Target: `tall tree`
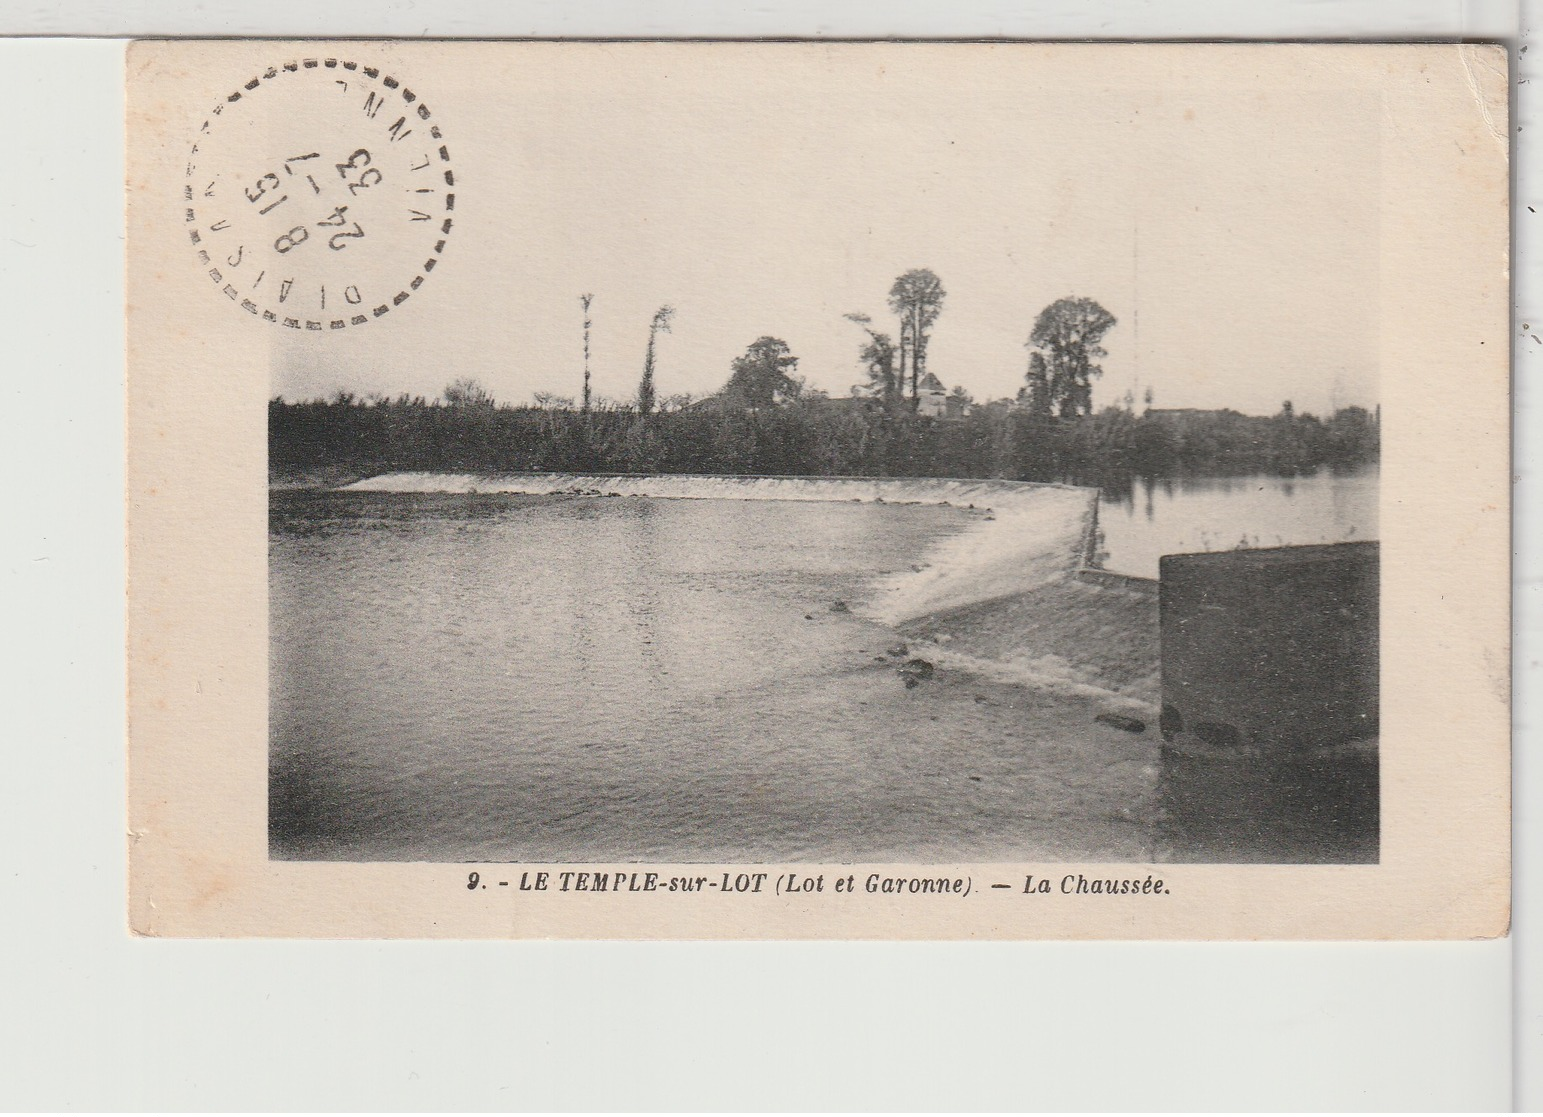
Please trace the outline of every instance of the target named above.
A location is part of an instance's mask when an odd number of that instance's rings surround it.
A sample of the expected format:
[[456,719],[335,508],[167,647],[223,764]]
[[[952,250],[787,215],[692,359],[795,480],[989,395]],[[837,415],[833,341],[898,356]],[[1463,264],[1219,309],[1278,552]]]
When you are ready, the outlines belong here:
[[930,269],[913,269],[896,278],[889,294],[889,305],[901,320],[901,340],[902,350],[901,373],[903,381],[906,368],[905,354],[909,351],[910,378],[909,393],[913,403],[917,398],[919,381],[925,375],[927,346],[930,336],[929,331],[939,315],[946,293],[938,277]]
[[[1026,345],[1042,356],[1048,375],[1049,399],[1056,413],[1064,420],[1091,413],[1091,381],[1101,375],[1103,370],[1095,361],[1107,355],[1099,342],[1118,320],[1095,301],[1087,298],[1063,298],[1045,308],[1038,317]],[[1029,377],[1034,375],[1033,355]]]
[[579,295],[583,313],[583,386],[581,410],[586,413],[591,410],[590,336],[591,324],[590,307],[593,296],[590,292]]
[[640,414],[647,415],[653,410],[656,397],[654,377],[656,346],[656,336],[660,331],[670,332],[670,322],[675,312],[673,307],[666,305],[658,309],[653,317],[650,327],[646,353],[644,370],[639,385],[637,401]]
[[1041,352],[1033,351],[1030,355],[1025,387],[1019,391],[1019,399],[1026,404],[1030,414],[1038,418],[1047,419],[1053,415],[1048,371],[1044,356]]
[[892,410],[899,400],[901,389],[895,366],[896,348],[890,335],[872,329],[871,319],[866,313],[848,313],[844,317],[862,327],[870,339],[858,356],[863,363],[869,387],[877,392],[886,409]]
[[784,340],[763,335],[748,346],[745,354],[732,362],[732,374],[724,390],[724,396],[742,406],[754,408],[769,407],[798,398],[803,389],[803,381],[791,373],[798,363]]

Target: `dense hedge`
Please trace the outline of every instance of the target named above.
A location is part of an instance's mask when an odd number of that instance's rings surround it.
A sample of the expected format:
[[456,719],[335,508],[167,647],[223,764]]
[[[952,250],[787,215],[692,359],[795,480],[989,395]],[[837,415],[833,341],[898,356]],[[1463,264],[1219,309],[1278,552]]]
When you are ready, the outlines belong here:
[[759,409],[696,407],[642,416],[624,407],[583,412],[555,408],[436,404],[413,399],[367,402],[345,397],[325,401],[269,403],[270,471],[279,476],[329,468],[365,472],[408,470],[709,473],[723,474],[993,477],[1097,483],[1128,476],[1231,475],[1259,472],[1293,476],[1326,465],[1345,469],[1377,460],[1380,434],[1375,420],[1364,408],[1344,408],[1325,422],[1311,415],[1245,416],[1235,412],[1154,412],[1139,416],[1117,407],[1071,421],[1041,418],[1003,402],[977,407],[963,419],[932,419],[844,401],[812,400]]

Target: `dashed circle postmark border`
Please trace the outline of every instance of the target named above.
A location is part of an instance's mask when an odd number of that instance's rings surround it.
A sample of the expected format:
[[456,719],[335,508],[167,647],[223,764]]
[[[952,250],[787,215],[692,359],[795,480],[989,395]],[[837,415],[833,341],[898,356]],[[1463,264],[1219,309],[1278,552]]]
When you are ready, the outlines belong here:
[[[452,229],[456,182],[447,143],[428,106],[412,90],[376,66],[331,57],[300,59],[269,67],[226,96],[203,122],[189,154],[183,191],[184,223],[198,262],[217,289],[244,311],[269,323],[297,330],[325,331],[365,325],[405,303],[438,265]],[[275,275],[264,291],[258,292],[271,269],[263,266],[267,257],[288,252],[310,238],[311,223],[302,222],[288,231],[299,236],[285,247],[286,233],[274,238],[273,246],[237,244],[233,253],[219,235],[232,229],[232,215],[224,212],[241,198],[220,198],[217,183],[202,160],[218,130],[269,84],[306,71],[335,71],[334,83],[347,94],[351,84],[361,87],[346,101],[379,131],[389,152],[414,152],[405,165],[413,183],[435,183],[407,187],[412,196],[404,219],[429,231],[408,241],[409,247],[421,238],[422,250],[406,256],[393,294],[365,300],[355,283],[333,293],[334,309],[328,312],[326,285],[320,288],[320,306],[302,314],[300,302],[313,292],[294,289],[300,277]],[[319,196],[323,190],[300,163],[323,155],[303,152],[289,160],[276,152],[259,153],[284,171],[267,170],[241,193],[259,216],[265,216],[290,198],[282,189],[305,180]],[[382,182],[382,170],[369,150],[361,146],[334,165],[344,185],[357,192]],[[346,204],[336,208],[331,218],[313,224],[333,250],[340,252],[368,233],[357,221],[349,221]],[[408,147],[404,141],[427,128],[426,142]]]

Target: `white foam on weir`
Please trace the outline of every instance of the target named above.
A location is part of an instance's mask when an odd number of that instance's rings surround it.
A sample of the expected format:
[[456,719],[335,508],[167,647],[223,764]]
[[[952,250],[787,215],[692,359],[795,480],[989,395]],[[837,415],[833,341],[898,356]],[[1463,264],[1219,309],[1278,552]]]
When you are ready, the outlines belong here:
[[486,475],[426,472],[397,472],[364,479],[344,487],[348,491],[436,493],[494,493],[529,494],[594,493],[672,499],[732,499],[946,505],[977,510],[967,529],[938,543],[921,569],[883,578],[860,611],[871,619],[890,625],[931,613],[1030,590],[1071,573],[1080,562],[1096,508],[1097,489],[1012,481],[916,478],[832,478],[675,475],[535,474]]
[[931,613],[1028,591],[1065,576],[1079,566],[1097,497],[1097,490],[1033,486],[992,502],[994,520],[975,520],[966,531],[943,540],[931,553],[923,570],[893,575],[881,581],[867,611],[874,619],[890,625]]

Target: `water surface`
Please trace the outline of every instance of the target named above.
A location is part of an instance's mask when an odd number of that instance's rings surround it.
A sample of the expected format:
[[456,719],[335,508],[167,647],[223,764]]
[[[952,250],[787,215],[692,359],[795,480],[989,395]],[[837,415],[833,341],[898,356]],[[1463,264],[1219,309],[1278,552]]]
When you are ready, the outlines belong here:
[[970,526],[972,514],[955,508],[836,503],[456,494],[290,492],[271,495],[270,574],[271,654],[270,846],[276,858],[372,860],[1001,860],[1035,856],[1144,858],[1151,829],[1137,818],[1153,781],[1149,743],[1111,732],[1104,748],[1086,747],[1094,709],[945,673],[907,689],[888,654],[896,633],[833,604],[857,608],[881,578],[919,566],[933,546]]
[[1378,540],[1379,471],[1372,469],[1337,475],[1326,468],[1311,476],[1283,477],[1258,475],[1232,478],[1154,478],[1137,476],[1130,491],[1105,490],[1099,505],[1099,524],[1103,533],[1106,570],[1148,578],[1158,577],[1158,559],[1163,554],[1226,550],[1241,546],[1257,547]]

